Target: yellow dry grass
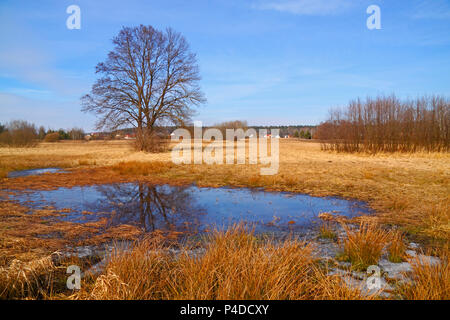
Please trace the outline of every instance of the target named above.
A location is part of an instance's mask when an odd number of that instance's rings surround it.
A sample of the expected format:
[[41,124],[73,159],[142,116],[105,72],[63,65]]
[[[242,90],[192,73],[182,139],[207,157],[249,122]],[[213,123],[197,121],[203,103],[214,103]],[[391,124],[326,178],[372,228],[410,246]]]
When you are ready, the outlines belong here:
[[[450,239],[450,153],[379,154],[375,155],[338,153],[321,151],[319,143],[280,139],[280,165],[278,174],[273,176],[261,176],[259,170],[263,165],[172,165],[170,152],[151,154],[134,151],[130,141],[95,141],[84,143],[77,142],[43,143],[35,148],[18,149],[8,148],[0,148],[0,170],[4,174],[8,171],[17,169],[58,166],[67,168],[113,166],[114,172],[128,178],[143,177],[148,180],[166,180],[170,182],[195,182],[202,186],[219,186],[228,185],[235,186],[264,187],[268,189],[298,192],[319,196],[339,196],[367,201],[385,222],[400,225],[408,233],[436,239]],[[164,171],[155,167],[162,167]]]
[[6,268],[4,267],[0,267],[0,299],[24,299],[47,298],[52,295],[52,291],[55,285],[55,271],[57,270],[54,261],[58,257],[55,255],[46,257],[29,262],[25,262],[18,260],[13,260],[11,264]]
[[450,300],[450,261],[448,249],[440,255],[440,263],[433,262],[422,256],[418,256],[412,259],[411,262],[413,270],[413,282],[407,283],[400,287],[399,292],[406,300]]
[[389,238],[389,234],[374,223],[372,222],[362,222],[357,229],[353,229],[347,225],[343,225],[346,232],[346,237],[341,245],[343,249],[340,259],[351,262],[353,267],[358,270],[366,270],[369,265],[377,265],[380,258],[381,258],[382,252]]
[[87,166],[100,166],[111,165],[123,161],[147,161],[158,160],[160,154],[152,155],[141,152],[134,152],[132,144],[128,141],[93,141],[85,142],[73,141],[50,143],[41,143],[35,147],[31,148],[12,148],[0,147],[0,177],[5,176],[8,171],[36,168],[49,167],[54,167],[73,168]]
[[[278,174],[273,176],[261,176],[258,171],[263,165],[172,165],[170,153],[148,154],[134,151],[129,141],[95,141],[87,143],[43,143],[34,148],[22,149],[0,148],[0,174],[4,175],[11,170],[45,167],[55,167],[73,168],[70,174],[60,174],[0,180],[0,189],[51,188],[81,184],[136,180],[163,183],[188,183],[195,182],[200,186],[222,186],[263,187],[270,190],[299,192],[319,196],[337,196],[367,201],[377,214],[367,220],[375,220],[379,223],[398,225],[401,231],[420,239],[437,241],[438,246],[446,246],[450,237],[450,155],[445,153],[383,154],[372,155],[362,154],[346,154],[321,151],[319,143],[291,140],[280,140],[280,166]],[[108,270],[83,297],[98,298],[162,297],[191,298],[247,298],[251,297],[280,299],[308,297],[304,290],[294,291],[292,296],[286,295],[285,286],[277,287],[275,274],[265,280],[278,289],[274,292],[261,290],[261,278],[257,277],[257,271],[264,267],[293,278],[297,275],[276,268],[292,267],[289,256],[283,256],[283,252],[287,252],[298,260],[300,250],[304,255],[306,249],[294,250],[289,246],[275,256],[272,262],[261,256],[261,264],[257,264],[241,252],[227,258],[238,263],[245,263],[234,268],[218,255],[212,256],[221,243],[214,240],[208,254],[201,260],[193,260],[187,256],[174,262],[169,256],[156,256],[143,262],[153,264],[144,266],[159,276],[162,271],[178,270],[176,287],[178,291],[168,291],[167,283],[158,282],[136,292],[130,290],[140,276],[138,258],[144,258],[143,252],[149,248],[148,243],[140,246],[131,255],[123,253],[114,261],[123,261],[124,267],[111,264]],[[51,244],[49,239],[36,239],[29,231],[20,236],[20,231],[36,226],[36,230],[45,233],[56,225],[40,225],[40,216],[26,217],[22,209],[3,200],[1,204],[9,210],[0,212],[0,232],[2,255],[8,264],[15,257],[14,252],[20,243],[18,252],[25,257],[25,249],[32,252],[35,259],[53,247],[40,250],[42,243]],[[346,290],[338,277],[331,278],[321,273],[313,272],[315,281],[321,284],[310,297],[327,298],[360,298],[357,293]],[[221,282],[221,291],[201,295],[198,288],[208,288],[212,281],[198,268],[199,264],[209,271],[215,270],[239,279],[239,275],[246,274],[248,290],[227,281]],[[365,234],[358,234],[352,238],[356,244],[372,239],[377,248],[385,245],[390,241],[394,244],[387,248],[399,256],[403,250],[399,239],[369,236],[382,231],[374,229]],[[425,282],[448,280],[448,269],[439,269],[438,275],[426,274],[437,271],[418,267],[416,271],[418,282]],[[416,293],[405,290],[405,296],[410,298],[421,297],[439,298],[443,289],[436,284],[436,293]],[[379,257],[379,250],[370,251],[367,256]],[[358,252],[360,245],[355,245],[349,252]],[[71,235],[69,226],[60,227]],[[190,274],[196,272],[205,276],[201,278]],[[362,265],[373,264],[368,260],[362,261]],[[253,251],[260,247],[245,246]],[[72,236],[77,237],[80,231],[74,231]],[[160,286],[157,291],[149,290],[155,286]],[[364,248],[360,253],[365,255],[368,251]],[[164,275],[160,281],[168,281]],[[197,288],[193,285],[194,281],[199,284]],[[120,236],[121,231],[114,235]]]
[[340,277],[326,275],[326,271],[317,265],[311,254],[312,248],[301,242],[287,240],[282,243],[260,242],[249,232],[238,226],[225,231],[215,232],[207,238],[205,252],[200,254],[187,247],[181,248],[178,254],[162,249],[161,242],[155,238],[138,244],[130,251],[119,251],[113,256],[102,275],[98,277],[94,283],[83,287],[81,291],[71,297],[75,299],[203,299],[211,300],[236,299],[240,300],[255,299],[275,300],[316,299],[367,299],[375,297],[363,296],[359,290],[347,287]]
[[406,256],[406,249],[405,241],[403,233],[397,230],[392,232],[391,232],[389,241],[388,252],[388,257],[389,261],[396,263],[399,263],[404,261]]

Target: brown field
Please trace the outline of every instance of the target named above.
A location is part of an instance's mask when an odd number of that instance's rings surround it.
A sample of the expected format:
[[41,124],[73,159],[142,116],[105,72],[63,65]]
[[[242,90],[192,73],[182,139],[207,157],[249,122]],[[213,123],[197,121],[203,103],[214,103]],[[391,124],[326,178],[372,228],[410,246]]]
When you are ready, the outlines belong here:
[[[232,186],[263,187],[269,190],[291,191],[319,196],[338,196],[366,201],[377,213],[367,219],[382,223],[385,227],[395,224],[405,237],[440,251],[447,250],[450,237],[450,153],[401,153],[369,155],[365,154],[349,154],[321,151],[319,143],[280,139],[280,165],[278,174],[273,176],[260,176],[259,165],[173,165],[170,153],[149,154],[134,151],[130,141],[103,141],[81,142],[43,143],[33,148],[0,148],[0,173],[3,177],[0,186],[0,196],[7,197],[7,189],[48,188],[118,181],[133,181],[137,180],[180,184],[195,182],[200,186]],[[105,240],[101,238],[79,237],[100,226],[76,227],[72,225],[54,222],[44,225],[38,216],[25,215],[23,207],[8,201],[0,201],[0,262],[4,267],[14,259],[28,261],[45,256],[73,239],[78,239],[80,244]],[[69,168],[70,173],[46,174],[41,176],[10,179],[4,178],[8,171],[43,167],[58,167]],[[70,231],[64,240],[39,239],[36,234],[49,232],[49,230]],[[110,238],[132,238],[138,231],[125,228],[111,231]],[[413,292],[409,289],[405,289],[409,297],[419,297],[421,293]],[[424,281],[428,281],[419,266],[416,271]],[[344,292],[344,296],[356,297],[354,293]],[[184,297],[198,297],[185,291]],[[444,281],[450,282],[446,268]],[[101,292],[93,291],[93,295],[103,296]],[[51,215],[53,212],[41,212],[40,215]],[[280,298],[285,293],[280,289]],[[112,278],[104,278],[105,283]]]
[[[371,207],[378,212],[377,216],[389,223],[401,225],[410,234],[421,235],[434,239],[448,239],[450,233],[450,153],[379,154],[375,155],[338,153],[321,151],[319,143],[280,139],[280,163],[279,174],[272,176],[259,176],[259,165],[172,165],[170,152],[154,154],[133,151],[130,141],[96,141],[85,143],[43,143],[35,148],[0,148],[0,167],[5,177],[7,171],[31,168],[52,167],[74,168],[74,175],[80,175],[80,183],[101,182],[105,175],[113,175],[115,179],[170,180],[174,182],[196,182],[200,185],[217,186],[227,185],[235,186],[263,187],[273,190],[291,191],[320,196],[338,196],[368,201]],[[25,181],[49,180],[47,184],[58,186],[58,179],[31,177]],[[97,170],[89,170],[89,177],[82,177],[88,168],[98,168],[98,178],[91,174]],[[78,184],[76,180],[65,174],[65,184],[69,183]],[[18,183],[10,180],[1,182],[5,186]]]

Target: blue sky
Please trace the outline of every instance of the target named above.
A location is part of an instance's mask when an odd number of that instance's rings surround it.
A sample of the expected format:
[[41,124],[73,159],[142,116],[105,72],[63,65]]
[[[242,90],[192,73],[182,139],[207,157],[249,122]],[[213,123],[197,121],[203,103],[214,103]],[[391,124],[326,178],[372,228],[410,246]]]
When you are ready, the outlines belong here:
[[[77,126],[91,131],[96,118],[80,112],[80,97],[89,91],[96,78],[95,65],[103,60],[112,48],[111,40],[123,26],[149,24],[157,28],[172,27],[184,35],[197,55],[202,77],[201,85],[208,102],[199,108],[194,120],[200,120],[208,125],[227,120],[241,119],[255,125],[318,124],[326,118],[329,108],[344,105],[352,98],[394,93],[401,97],[413,97],[424,94],[437,94],[450,95],[450,0],[260,0],[122,1],[78,0],[40,1],[0,0],[0,123],[15,119],[23,119],[55,129]],[[66,8],[74,3],[81,8],[81,30],[66,29]],[[381,8],[381,30],[367,30],[367,7],[374,4]]]

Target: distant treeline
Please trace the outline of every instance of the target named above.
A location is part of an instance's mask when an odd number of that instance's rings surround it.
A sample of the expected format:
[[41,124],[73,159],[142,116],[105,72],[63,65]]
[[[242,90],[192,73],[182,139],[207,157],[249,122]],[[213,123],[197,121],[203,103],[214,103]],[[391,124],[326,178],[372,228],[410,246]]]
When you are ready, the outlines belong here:
[[291,137],[302,138],[307,139],[311,139],[317,126],[294,125],[286,126],[258,126],[248,125],[246,121],[234,120],[236,121],[229,121],[216,124],[213,127],[221,129],[224,131],[226,129],[239,129],[237,128],[250,129],[248,128],[254,129],[259,135],[259,130],[266,130],[270,134],[272,129],[279,129],[279,133],[280,137],[290,136]]
[[[266,129],[269,135],[272,129],[279,129],[279,133],[280,137],[290,136],[288,137],[307,139],[311,139],[315,132],[317,126],[303,125],[275,126],[256,126],[248,125],[247,121],[243,120],[235,120],[233,121],[228,121],[215,124],[211,126],[203,126],[203,131],[209,128],[215,128],[220,129],[224,138],[226,135],[226,129],[255,129],[258,135],[260,129]],[[97,138],[100,137],[106,138],[107,137],[114,138],[118,136],[122,137],[125,135],[135,135],[135,128],[126,128],[110,132],[105,132],[97,133]],[[164,136],[168,136],[179,127],[175,126],[155,126],[154,130],[157,135]],[[182,127],[191,132],[192,137],[194,133],[194,128],[192,124],[189,124]]]
[[450,101],[448,97],[436,96],[421,97],[413,100],[400,100],[393,95],[391,96],[381,96],[374,99],[369,97],[364,101],[358,99],[350,102],[346,108],[331,110],[329,118],[326,122],[320,124],[314,137],[323,141],[322,145],[323,149],[345,152],[381,152],[446,151],[450,151]]
[[15,120],[5,124],[0,124],[0,145],[15,147],[31,147],[36,145],[39,141],[54,142],[61,140],[83,140],[85,135],[83,130],[78,128],[73,128],[68,130],[60,129],[57,131],[49,129],[46,130],[43,126],[38,128],[32,123],[21,120]]

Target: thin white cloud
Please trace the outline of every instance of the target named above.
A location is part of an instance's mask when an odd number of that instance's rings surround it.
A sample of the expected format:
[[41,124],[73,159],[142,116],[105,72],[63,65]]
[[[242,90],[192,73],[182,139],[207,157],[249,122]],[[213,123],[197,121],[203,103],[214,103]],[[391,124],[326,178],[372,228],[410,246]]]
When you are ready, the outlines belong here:
[[271,0],[255,3],[252,7],[262,10],[272,10],[299,15],[307,15],[318,16],[333,15],[341,13],[349,9],[356,1],[346,0]]

